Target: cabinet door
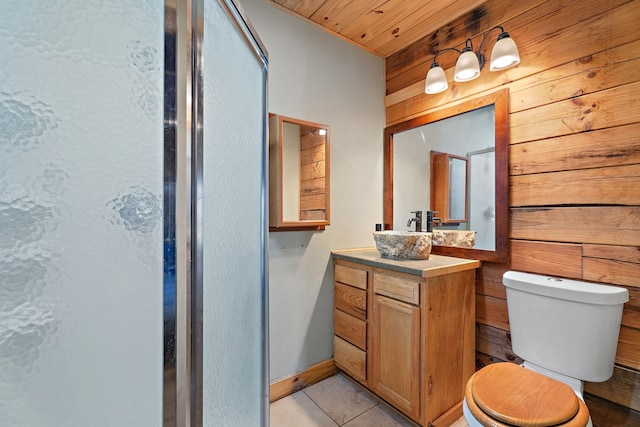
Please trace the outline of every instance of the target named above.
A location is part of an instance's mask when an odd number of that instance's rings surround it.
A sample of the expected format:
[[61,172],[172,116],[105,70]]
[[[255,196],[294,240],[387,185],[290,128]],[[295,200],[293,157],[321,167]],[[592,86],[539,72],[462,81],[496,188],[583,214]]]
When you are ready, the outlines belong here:
[[372,388],[378,395],[415,420],[419,420],[420,412],[419,402],[420,388],[420,311],[419,307],[376,294],[374,298],[373,313],[372,356]]

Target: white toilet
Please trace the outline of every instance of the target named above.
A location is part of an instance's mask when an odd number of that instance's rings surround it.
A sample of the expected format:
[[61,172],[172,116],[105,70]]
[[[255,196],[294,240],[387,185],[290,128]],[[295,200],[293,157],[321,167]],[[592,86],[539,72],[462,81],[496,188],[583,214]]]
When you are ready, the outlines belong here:
[[569,426],[583,427],[592,425],[582,394],[582,381],[604,382],[612,376],[623,307],[629,299],[627,290],[623,288],[519,272],[509,271],[504,274],[503,282],[506,287],[508,310],[513,352],[526,361],[522,366],[507,362],[488,365],[475,373],[467,384],[463,407],[464,417],[469,427],[494,426]]

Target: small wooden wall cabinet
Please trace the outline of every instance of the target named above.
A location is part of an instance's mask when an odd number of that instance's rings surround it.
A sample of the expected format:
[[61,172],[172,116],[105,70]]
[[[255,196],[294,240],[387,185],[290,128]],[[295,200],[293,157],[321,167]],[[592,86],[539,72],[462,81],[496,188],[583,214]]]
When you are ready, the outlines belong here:
[[479,261],[432,255],[429,260],[411,260],[403,261],[381,258],[376,250],[334,250],[334,359],[338,368],[411,419],[423,426],[448,426],[462,415],[461,407],[466,383],[475,370],[475,269],[481,265]]

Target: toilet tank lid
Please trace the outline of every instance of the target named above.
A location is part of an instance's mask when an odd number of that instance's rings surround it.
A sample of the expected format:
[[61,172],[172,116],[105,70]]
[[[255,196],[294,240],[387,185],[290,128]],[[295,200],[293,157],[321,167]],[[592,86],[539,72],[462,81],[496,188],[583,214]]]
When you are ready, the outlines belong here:
[[534,274],[514,271],[506,271],[503,276],[503,283],[507,288],[516,289],[525,292],[557,298],[572,301],[601,305],[616,305],[626,303],[629,299],[628,290],[624,288],[581,281]]

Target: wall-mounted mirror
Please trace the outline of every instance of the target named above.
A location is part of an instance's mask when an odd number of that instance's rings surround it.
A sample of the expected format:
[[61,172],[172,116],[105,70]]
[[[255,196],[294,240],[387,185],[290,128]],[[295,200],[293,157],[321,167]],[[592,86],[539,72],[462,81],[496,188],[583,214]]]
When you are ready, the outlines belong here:
[[431,211],[435,212],[441,224],[458,226],[462,223],[468,223],[468,178],[467,169],[468,161],[467,157],[460,156],[449,153],[444,153],[431,150],[430,157],[430,207]]
[[330,222],[330,187],[329,126],[270,113],[269,139],[270,189],[269,225],[271,231],[324,230]]
[[[386,128],[384,138],[384,229],[404,230],[413,210],[436,210],[435,218],[442,214],[461,221],[436,221],[435,228],[476,231],[476,242],[473,248],[434,246],[431,253],[507,263],[509,254],[508,225],[508,89],[502,89]],[[466,186],[466,221],[448,216],[442,202],[438,208],[435,196],[437,184],[432,182],[432,175],[437,173],[432,167],[432,152],[449,154],[455,158],[466,159],[466,179],[461,179],[456,187]]]

